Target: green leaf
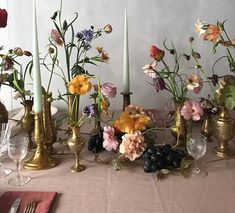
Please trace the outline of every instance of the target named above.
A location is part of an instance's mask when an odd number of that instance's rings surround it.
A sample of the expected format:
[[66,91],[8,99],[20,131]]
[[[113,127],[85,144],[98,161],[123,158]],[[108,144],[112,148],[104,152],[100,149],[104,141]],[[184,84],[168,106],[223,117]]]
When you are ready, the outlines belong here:
[[225,85],[224,88],[223,88],[220,90],[221,94],[219,98],[219,102],[223,105],[227,107],[229,109],[233,109],[235,105],[235,86],[233,85]]

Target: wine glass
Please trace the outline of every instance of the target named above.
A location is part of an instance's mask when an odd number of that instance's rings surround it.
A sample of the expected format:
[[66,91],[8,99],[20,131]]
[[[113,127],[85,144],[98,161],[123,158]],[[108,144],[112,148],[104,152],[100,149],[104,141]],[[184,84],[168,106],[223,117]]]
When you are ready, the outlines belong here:
[[200,170],[197,164],[198,159],[205,155],[207,146],[206,138],[201,134],[199,133],[192,133],[187,136],[187,142],[186,144],[187,150],[190,156],[192,156],[194,159],[194,168],[192,169],[191,176],[198,177],[204,177],[208,174],[204,171]]
[[24,176],[20,174],[21,162],[26,156],[29,142],[28,137],[24,136],[19,136],[10,140],[8,144],[8,154],[11,159],[16,163],[17,169],[17,175],[9,180],[8,183],[13,186],[17,186],[15,187],[21,186],[29,182],[30,181],[30,177],[26,176]]
[[[1,123],[0,126],[0,159],[1,159],[2,156],[6,153],[7,149],[7,145],[9,141],[11,133],[11,127],[9,123]],[[11,169],[2,167],[2,164],[0,160],[0,177],[1,178],[5,177],[12,173],[12,171]]]

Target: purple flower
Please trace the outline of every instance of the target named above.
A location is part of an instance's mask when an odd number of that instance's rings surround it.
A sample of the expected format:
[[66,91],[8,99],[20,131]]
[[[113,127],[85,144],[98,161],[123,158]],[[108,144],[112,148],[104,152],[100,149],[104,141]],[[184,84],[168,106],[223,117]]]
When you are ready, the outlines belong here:
[[80,40],[84,39],[85,41],[90,42],[92,40],[93,36],[93,32],[90,28],[89,30],[86,29],[82,31],[77,33],[76,36],[79,40]]
[[94,117],[95,115],[95,110],[94,105],[90,104],[92,105],[85,106],[82,110],[83,113],[86,117],[91,118],[89,117]]
[[166,88],[166,85],[164,79],[160,77],[155,78],[153,80],[153,84],[157,92],[160,92],[158,91],[162,90]]

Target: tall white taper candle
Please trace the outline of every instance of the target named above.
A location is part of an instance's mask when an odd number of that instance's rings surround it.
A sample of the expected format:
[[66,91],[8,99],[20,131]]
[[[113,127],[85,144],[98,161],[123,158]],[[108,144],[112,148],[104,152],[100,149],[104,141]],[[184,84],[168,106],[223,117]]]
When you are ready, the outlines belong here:
[[33,84],[34,102],[34,109],[35,113],[39,113],[42,112],[42,93],[41,80],[40,67],[39,56],[38,43],[37,24],[36,2],[36,0],[34,0],[33,3]]
[[128,40],[128,30],[127,13],[127,9],[125,8],[124,25],[124,47],[123,64],[123,92],[125,93],[129,93],[130,91],[130,86],[129,69],[129,57]]

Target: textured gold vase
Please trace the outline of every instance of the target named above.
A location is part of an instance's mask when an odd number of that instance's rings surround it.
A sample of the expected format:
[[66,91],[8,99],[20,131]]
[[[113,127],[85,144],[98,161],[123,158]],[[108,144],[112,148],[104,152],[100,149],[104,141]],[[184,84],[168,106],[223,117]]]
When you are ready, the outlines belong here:
[[28,135],[29,141],[28,145],[28,149],[30,150],[36,147],[35,143],[33,143],[32,138],[32,133],[34,129],[34,114],[32,113],[33,101],[34,100],[27,100],[21,103],[24,107],[24,114],[21,120],[21,126],[24,132],[25,131]]
[[80,153],[84,146],[86,142],[84,138],[80,136],[80,128],[78,127],[71,127],[72,132],[72,136],[68,139],[67,143],[71,151],[75,156],[75,164],[71,167],[71,171],[74,172],[80,172],[86,169],[86,167],[85,166],[80,164],[79,161],[79,159]]
[[50,99],[52,98],[52,93],[47,94],[43,95],[43,121],[45,137],[46,146],[48,153],[52,154],[53,153],[54,153],[53,145],[55,142],[57,138],[56,133],[56,131],[53,119],[52,120],[51,109],[51,103]]
[[207,141],[211,141],[212,134],[213,130],[212,125],[212,121],[210,109],[204,109],[204,117],[201,129],[201,134],[206,137]]
[[218,146],[216,146],[214,150],[219,157],[221,157],[225,158],[233,156],[233,154],[229,147],[228,148],[228,143],[234,136],[234,127],[235,121],[229,116],[229,112],[227,108],[223,107],[218,107],[217,110],[218,108],[217,116],[213,117],[212,121],[213,127],[213,133],[215,137],[218,141]]
[[176,146],[181,147],[185,147],[186,143],[187,131],[186,127],[186,123],[184,119],[181,115],[180,111],[183,105],[183,103],[179,102],[175,102],[175,111],[174,116],[173,127],[171,128],[171,132],[174,138],[173,145]]
[[4,104],[0,101],[0,123],[8,123],[8,112]]

